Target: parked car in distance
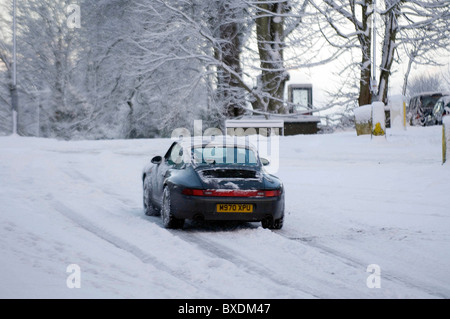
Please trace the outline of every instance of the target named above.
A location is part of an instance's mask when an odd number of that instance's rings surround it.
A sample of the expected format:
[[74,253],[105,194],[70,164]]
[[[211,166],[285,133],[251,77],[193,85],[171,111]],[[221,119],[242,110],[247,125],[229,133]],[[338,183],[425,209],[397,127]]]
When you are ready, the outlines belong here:
[[190,141],[185,143],[179,142],[173,142],[164,156],[155,156],[144,169],[142,174],[144,211],[148,215],[161,215],[164,228],[182,228],[186,219],[261,222],[264,228],[275,229],[281,229],[283,225],[284,213],[284,189],[281,180],[275,176],[268,173],[263,167],[269,164],[267,160],[259,157],[257,149],[247,143],[239,143],[227,140],[210,142],[200,141]]
[[436,103],[441,97],[446,94],[439,92],[427,92],[425,93],[417,94],[410,99],[407,111],[407,117],[409,121],[410,125],[419,125],[423,126],[430,125],[434,125],[432,118],[433,110]]

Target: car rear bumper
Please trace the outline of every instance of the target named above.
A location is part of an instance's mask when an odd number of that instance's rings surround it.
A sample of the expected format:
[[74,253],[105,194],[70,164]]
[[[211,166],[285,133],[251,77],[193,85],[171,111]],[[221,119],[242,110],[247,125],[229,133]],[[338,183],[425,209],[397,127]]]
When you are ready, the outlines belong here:
[[[284,213],[284,193],[277,197],[260,198],[238,197],[216,197],[194,196],[189,196],[176,192],[172,192],[171,197],[171,212],[176,218],[183,219],[203,220],[246,221],[261,221],[269,217],[274,219],[278,219],[282,217]],[[253,208],[252,212],[217,212],[217,204],[251,204]]]

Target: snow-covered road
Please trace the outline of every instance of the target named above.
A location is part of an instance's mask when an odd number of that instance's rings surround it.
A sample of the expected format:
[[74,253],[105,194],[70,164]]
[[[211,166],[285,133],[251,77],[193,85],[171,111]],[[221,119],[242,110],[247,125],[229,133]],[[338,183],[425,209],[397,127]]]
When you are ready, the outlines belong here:
[[[284,228],[276,232],[261,228],[259,223],[187,223],[183,230],[165,230],[159,218],[145,216],[142,207],[141,170],[153,155],[163,154],[169,145],[169,139],[102,141],[60,141],[32,138],[0,137],[0,297],[5,298],[450,298],[450,205],[447,198],[450,185],[450,165],[441,165],[441,127],[414,128],[403,131],[388,131],[387,139],[375,139],[350,132],[321,135],[282,137],[280,143],[280,168],[278,172],[286,187],[286,215]],[[80,288],[68,288],[68,279],[73,279],[70,265],[78,265]],[[380,271],[379,276],[371,271],[376,268]]]

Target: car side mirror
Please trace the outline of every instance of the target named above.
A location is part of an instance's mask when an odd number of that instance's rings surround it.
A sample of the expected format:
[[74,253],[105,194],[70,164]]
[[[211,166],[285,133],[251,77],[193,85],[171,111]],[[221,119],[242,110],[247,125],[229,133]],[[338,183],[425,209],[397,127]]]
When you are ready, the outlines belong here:
[[266,166],[270,164],[269,160],[268,160],[265,158],[260,158],[260,160],[263,166]]
[[162,157],[160,156],[156,156],[151,159],[151,163],[159,165],[162,161]]

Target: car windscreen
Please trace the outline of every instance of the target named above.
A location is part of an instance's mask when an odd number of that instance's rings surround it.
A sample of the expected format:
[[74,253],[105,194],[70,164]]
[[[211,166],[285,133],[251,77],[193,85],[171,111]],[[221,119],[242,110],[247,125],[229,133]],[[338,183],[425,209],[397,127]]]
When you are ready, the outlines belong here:
[[257,156],[253,150],[248,148],[236,146],[207,146],[205,147],[196,147],[192,149],[193,163],[200,165],[205,164],[230,164],[253,165],[258,165]]
[[436,95],[424,96],[422,98],[422,107],[429,110],[431,109],[432,110],[434,106],[439,99],[442,95],[443,94],[434,94]]

